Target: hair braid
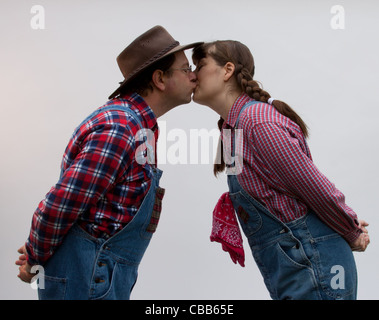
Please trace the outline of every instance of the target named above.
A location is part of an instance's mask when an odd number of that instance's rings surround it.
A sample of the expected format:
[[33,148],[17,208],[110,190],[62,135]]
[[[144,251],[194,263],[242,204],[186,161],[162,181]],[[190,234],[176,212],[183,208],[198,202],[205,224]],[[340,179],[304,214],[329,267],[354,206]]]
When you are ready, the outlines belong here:
[[[221,136],[220,136],[217,149],[217,160],[214,165],[214,174],[216,177],[219,172],[223,172],[225,169],[226,165],[223,158],[223,145],[222,141]],[[218,121],[218,127],[220,131],[221,133],[222,131],[222,127],[224,123],[224,120],[221,116],[220,119]]]
[[[252,79],[252,75],[248,72],[246,68],[242,68],[237,74],[237,80],[240,85],[241,89],[245,92],[252,98],[257,101],[267,103],[271,96],[267,91],[263,90],[258,82]],[[288,105],[285,102],[275,99],[272,104],[275,109],[280,113],[287,117],[297,124],[298,124],[303,133],[305,137],[308,137],[308,129],[306,125],[299,115]]]

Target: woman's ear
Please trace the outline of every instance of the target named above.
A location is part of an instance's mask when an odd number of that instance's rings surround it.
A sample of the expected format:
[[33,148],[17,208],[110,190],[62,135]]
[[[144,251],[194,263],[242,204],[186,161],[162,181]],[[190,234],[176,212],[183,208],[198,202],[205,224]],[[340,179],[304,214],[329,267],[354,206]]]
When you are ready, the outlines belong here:
[[155,87],[160,90],[162,91],[165,89],[164,76],[164,72],[161,70],[158,69],[154,71],[152,77],[152,81]]
[[234,74],[235,69],[235,65],[231,62],[227,62],[224,67],[224,81],[228,81]]

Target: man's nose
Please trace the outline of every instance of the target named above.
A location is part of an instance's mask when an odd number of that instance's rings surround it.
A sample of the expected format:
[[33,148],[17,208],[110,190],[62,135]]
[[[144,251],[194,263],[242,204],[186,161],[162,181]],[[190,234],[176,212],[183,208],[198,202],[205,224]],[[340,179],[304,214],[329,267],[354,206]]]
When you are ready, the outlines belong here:
[[190,81],[195,82],[197,81],[197,76],[195,72],[194,71],[190,72],[189,76],[190,80]]

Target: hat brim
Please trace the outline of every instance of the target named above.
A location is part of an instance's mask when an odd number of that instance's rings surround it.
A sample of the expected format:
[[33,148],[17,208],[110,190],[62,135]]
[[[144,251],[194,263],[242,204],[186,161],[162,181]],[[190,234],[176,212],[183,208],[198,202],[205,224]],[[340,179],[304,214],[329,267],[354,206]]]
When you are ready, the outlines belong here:
[[205,42],[195,42],[197,43],[193,43],[186,45],[179,45],[157,59],[148,64],[147,64],[136,73],[124,80],[116,90],[110,95],[108,99],[112,99],[119,94],[122,88],[132,80],[139,74],[144,70],[153,64],[167,56],[173,54],[177,52],[182,51],[196,47],[204,43]]

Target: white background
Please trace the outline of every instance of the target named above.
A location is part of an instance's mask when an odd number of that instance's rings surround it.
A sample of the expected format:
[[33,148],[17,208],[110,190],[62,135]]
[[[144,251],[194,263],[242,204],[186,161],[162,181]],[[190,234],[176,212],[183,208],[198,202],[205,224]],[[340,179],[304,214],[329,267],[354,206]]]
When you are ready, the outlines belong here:
[[[131,41],[154,25],[163,25],[181,44],[222,39],[240,40],[252,50],[256,65],[256,78],[272,96],[287,102],[299,113],[310,127],[309,143],[315,163],[345,195],[347,203],[364,219],[370,223],[371,244],[366,252],[355,254],[359,277],[358,298],[363,299],[378,299],[378,210],[377,205],[379,172],[377,168],[378,156],[379,116],[378,103],[379,45],[377,40],[379,28],[379,3],[373,0],[351,1],[267,1],[243,0],[175,1],[57,0],[22,1],[1,0],[0,5],[0,93],[1,97],[0,156],[0,254],[0,299],[37,299],[37,292],[17,278],[18,270],[14,263],[18,256],[16,251],[25,241],[28,235],[32,215],[39,202],[57,180],[62,155],[73,130],[91,111],[105,103],[122,78],[115,58]],[[139,278],[131,299],[270,299],[245,239],[246,267],[235,266],[220,245],[209,241],[213,208],[221,194],[227,190],[225,176],[214,178],[211,164],[161,164],[164,171],[161,184],[166,190],[161,221],[140,267]],[[191,129],[215,129],[218,116],[208,108],[191,103],[177,108],[158,119],[167,123],[167,130],[182,129],[188,134]],[[30,23],[34,15],[30,10],[37,3],[45,8],[45,30],[33,30]],[[342,5],[345,10],[345,30],[334,30],[330,23],[334,15],[330,11],[333,5]],[[167,147],[174,143],[167,140]]]

